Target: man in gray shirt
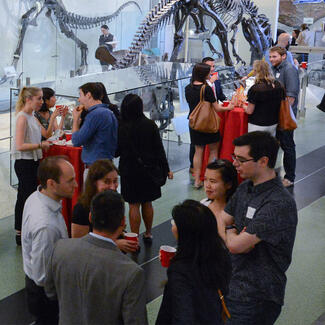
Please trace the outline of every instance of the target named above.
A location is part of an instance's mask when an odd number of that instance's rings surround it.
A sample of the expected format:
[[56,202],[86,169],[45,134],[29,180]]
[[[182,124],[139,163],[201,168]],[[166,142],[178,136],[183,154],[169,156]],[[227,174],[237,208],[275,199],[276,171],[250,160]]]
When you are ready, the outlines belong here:
[[[270,49],[269,54],[270,61],[272,65],[272,71],[276,79],[281,82],[285,89],[288,100],[295,116],[297,115],[298,99],[300,87],[298,70],[286,59],[287,54],[285,49],[277,46]],[[294,138],[294,131],[289,131],[277,130],[277,138],[280,142],[280,146],[284,152],[283,164],[285,172],[282,182],[285,187],[294,186],[296,163],[296,152]]]
[[146,304],[146,299],[144,283],[144,272],[138,265],[120,251],[114,242],[121,234],[125,226],[124,201],[119,193],[110,190],[96,194],[91,203],[90,220],[93,226],[93,231],[81,238],[59,240],[55,246],[52,256],[48,265],[47,277],[45,283],[45,290],[48,297],[58,299],[60,307],[59,324],[118,324],[147,325]]
[[63,156],[53,156],[45,159],[41,162],[38,171],[38,177],[41,184],[34,193],[30,195],[25,204],[23,213],[22,236],[22,244],[23,266],[26,276],[25,280],[26,286],[28,308],[32,315],[36,317],[37,324],[56,324],[58,321],[58,308],[57,303],[50,301],[46,296],[44,292],[44,283],[47,264],[53,249],[55,242],[59,239],[68,237],[66,225],[63,217],[61,213],[61,199],[66,198],[72,198],[74,191],[77,186],[74,168]]

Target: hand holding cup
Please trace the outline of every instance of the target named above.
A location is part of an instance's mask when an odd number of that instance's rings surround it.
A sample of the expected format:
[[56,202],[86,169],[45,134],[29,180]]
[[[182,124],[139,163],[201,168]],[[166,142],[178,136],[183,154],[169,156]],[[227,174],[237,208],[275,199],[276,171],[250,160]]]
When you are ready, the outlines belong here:
[[159,256],[161,263],[162,266],[165,267],[169,267],[171,259],[175,256],[176,252],[176,249],[173,247],[166,245],[164,245],[160,247]]

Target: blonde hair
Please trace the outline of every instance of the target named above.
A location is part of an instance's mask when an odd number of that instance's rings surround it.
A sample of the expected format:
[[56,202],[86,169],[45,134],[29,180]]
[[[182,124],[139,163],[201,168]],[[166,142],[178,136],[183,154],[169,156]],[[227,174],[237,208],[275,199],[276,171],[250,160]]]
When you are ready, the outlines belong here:
[[20,112],[23,108],[26,103],[26,99],[39,95],[37,94],[43,90],[37,87],[23,87],[20,92],[19,95],[18,99],[16,103],[16,114]]
[[253,69],[255,72],[255,83],[264,82],[269,83],[269,84],[274,82],[275,79],[272,74],[268,63],[262,60],[256,60],[253,65]]

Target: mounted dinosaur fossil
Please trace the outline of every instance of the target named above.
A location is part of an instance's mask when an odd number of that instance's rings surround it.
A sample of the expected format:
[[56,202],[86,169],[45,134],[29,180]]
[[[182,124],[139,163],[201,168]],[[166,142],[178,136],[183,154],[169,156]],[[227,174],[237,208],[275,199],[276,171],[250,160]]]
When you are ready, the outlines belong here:
[[[135,5],[141,13],[141,9],[136,1],[128,1],[122,5],[112,14],[100,17],[87,17],[75,14],[67,11],[62,1],[63,0],[43,0],[39,1],[36,1],[31,7],[21,18],[21,28],[17,45],[13,57],[11,65],[16,69],[22,52],[24,38],[29,25],[36,25],[37,18],[43,10],[47,10],[46,15],[51,20],[52,13],[59,25],[60,31],[68,38],[72,39],[80,50],[81,52],[81,63],[79,69],[77,70],[77,74],[82,74],[87,68],[87,55],[88,49],[87,44],[80,40],[73,31],[77,29],[90,29],[99,26],[103,24],[107,24],[117,17],[123,9],[130,5]],[[9,79],[4,75],[0,80],[1,85]]]
[[[149,12],[139,27],[129,48],[126,54],[117,60],[115,64],[117,68],[123,68],[131,65],[136,61],[139,53],[151,39],[155,32],[173,18],[175,27],[174,42],[174,48],[170,60],[175,62],[179,53],[184,40],[183,28],[187,18],[191,16],[196,26],[196,32],[198,33],[206,31],[203,20],[203,16],[207,16],[213,19],[215,26],[211,34],[217,36],[220,41],[225,64],[229,66],[233,66],[228,47],[228,33],[233,32],[230,42],[232,46],[232,53],[237,62],[245,63],[240,57],[235,49],[235,42],[238,26],[241,22],[244,35],[249,44],[252,53],[251,58],[251,63],[258,58],[262,58],[264,52],[271,44],[271,28],[268,18],[264,15],[258,13],[258,9],[251,0],[160,0],[158,4]],[[214,54],[222,55],[215,50],[208,37],[206,41]],[[248,19],[244,15],[250,16]]]

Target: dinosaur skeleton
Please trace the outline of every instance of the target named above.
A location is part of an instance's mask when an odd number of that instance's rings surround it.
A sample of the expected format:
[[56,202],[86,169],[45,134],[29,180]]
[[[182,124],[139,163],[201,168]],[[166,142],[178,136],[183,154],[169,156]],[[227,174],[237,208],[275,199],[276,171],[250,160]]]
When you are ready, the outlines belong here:
[[[22,51],[24,38],[29,25],[36,25],[37,18],[43,10],[47,10],[46,15],[48,18],[52,20],[51,15],[53,14],[59,25],[61,32],[68,38],[72,39],[80,50],[81,52],[81,63],[79,69],[75,72],[80,75],[87,69],[87,55],[88,49],[87,44],[83,42],[77,37],[73,31],[73,29],[89,29],[110,23],[113,19],[117,17],[123,9],[130,5],[135,5],[141,13],[141,9],[136,1],[129,1],[121,5],[113,14],[100,17],[87,17],[68,12],[61,0],[43,0],[41,1],[36,1],[32,7],[21,17],[21,28],[18,42],[13,56],[12,65],[16,69]],[[8,80],[7,76],[3,76],[0,80],[0,84],[2,84]]]
[[[233,32],[230,42],[232,46],[232,53],[237,63],[246,64],[237,53],[235,49],[235,40],[238,29],[238,24],[242,24],[243,32],[244,36],[249,43],[251,48],[251,63],[258,58],[262,58],[264,52],[271,45],[271,28],[268,18],[264,15],[258,13],[258,9],[251,0],[160,0],[158,4],[149,12],[139,27],[129,48],[127,54],[117,60],[116,65],[117,68],[124,68],[136,62],[138,55],[145,46],[150,40],[154,33],[173,18],[175,27],[174,42],[174,48],[170,60],[175,61],[181,48],[184,38],[182,31],[187,18],[191,16],[196,26],[196,33],[206,32],[203,20],[204,15],[212,18],[215,23],[215,27],[212,32],[212,35],[216,35],[219,39],[221,44],[225,64],[229,66],[234,65],[229,53],[228,44],[228,33]],[[209,38],[206,40],[212,52],[220,57],[222,55],[216,51]],[[250,18],[243,17],[247,14]]]

